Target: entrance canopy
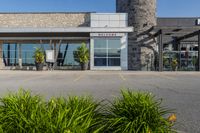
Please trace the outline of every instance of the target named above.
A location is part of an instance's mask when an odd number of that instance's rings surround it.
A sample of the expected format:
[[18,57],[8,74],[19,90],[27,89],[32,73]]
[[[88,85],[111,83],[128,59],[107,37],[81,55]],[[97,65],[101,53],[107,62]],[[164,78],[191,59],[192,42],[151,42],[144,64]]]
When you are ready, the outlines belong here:
[[68,27],[70,28],[0,28],[0,40],[86,40],[90,38],[90,33],[126,33],[133,32],[133,28],[131,27],[121,27],[117,28],[113,27],[102,28],[104,27],[99,28],[95,27],[76,27],[72,28]]
[[113,32],[124,33],[133,32],[133,27],[70,27],[66,28],[0,28],[0,33],[108,33]]

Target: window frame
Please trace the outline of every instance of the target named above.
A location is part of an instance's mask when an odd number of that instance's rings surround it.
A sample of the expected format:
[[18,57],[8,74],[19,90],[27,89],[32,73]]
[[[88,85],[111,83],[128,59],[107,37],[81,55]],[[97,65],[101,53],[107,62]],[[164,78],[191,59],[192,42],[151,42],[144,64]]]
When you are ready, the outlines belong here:
[[[121,42],[121,38],[119,37],[111,37],[113,38],[107,37],[109,38],[94,38],[94,47],[93,51],[94,51],[93,55],[94,59],[93,57],[94,65],[94,67],[119,67],[121,66],[121,46],[122,46]],[[104,39],[106,43],[106,48],[95,48],[95,44],[96,40],[101,40],[99,39]],[[118,40],[120,45],[119,45],[120,47],[118,48],[114,48],[110,47],[109,41],[111,40]],[[103,58],[107,59],[106,60],[106,64],[105,66],[97,65],[95,63],[95,59],[99,59],[100,58],[102,59]],[[101,57],[96,57],[95,54],[95,50],[105,50],[106,52],[105,57],[103,56]],[[109,56],[109,50],[113,50],[111,49],[115,50],[119,50],[119,56],[115,56],[117,57],[113,56],[113,57]],[[119,59],[119,65],[115,66],[116,65],[109,65],[110,63],[109,64],[109,59]]]

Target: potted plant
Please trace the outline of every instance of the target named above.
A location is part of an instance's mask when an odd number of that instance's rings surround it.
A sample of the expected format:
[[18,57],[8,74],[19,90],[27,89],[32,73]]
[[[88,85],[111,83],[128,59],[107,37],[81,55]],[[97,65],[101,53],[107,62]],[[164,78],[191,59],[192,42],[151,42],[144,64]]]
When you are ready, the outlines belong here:
[[86,45],[85,43],[81,43],[83,44],[79,47],[78,47],[76,51],[73,52],[75,53],[73,53],[75,61],[79,63],[81,65],[81,69],[83,70],[87,70],[88,69],[89,55],[89,50]]
[[172,70],[175,71],[177,70],[178,63],[177,59],[173,59],[171,63]]
[[42,71],[43,70],[44,60],[44,53],[42,49],[40,48],[36,48],[35,53],[34,51],[34,56],[33,56],[35,59],[36,70],[38,71]]
[[192,63],[194,67],[195,70],[198,70],[198,58],[194,56],[192,58]]

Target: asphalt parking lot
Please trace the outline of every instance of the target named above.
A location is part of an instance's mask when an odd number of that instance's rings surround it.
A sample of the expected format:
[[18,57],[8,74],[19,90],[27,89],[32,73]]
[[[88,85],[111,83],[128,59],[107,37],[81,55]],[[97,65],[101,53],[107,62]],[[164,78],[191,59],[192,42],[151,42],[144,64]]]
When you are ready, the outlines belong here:
[[106,99],[110,100],[114,98],[114,96],[119,95],[120,89],[123,88],[129,88],[131,89],[150,92],[154,94],[159,98],[163,98],[164,105],[170,108],[176,109],[178,120],[176,128],[187,133],[200,133],[200,72],[161,72],[163,73],[155,72],[151,72],[113,71],[44,71],[40,72],[32,71],[0,71],[0,95],[2,96],[10,91],[16,91],[20,88],[29,89],[34,93],[39,94],[43,96],[48,98],[52,96],[82,95],[92,95],[98,99]]

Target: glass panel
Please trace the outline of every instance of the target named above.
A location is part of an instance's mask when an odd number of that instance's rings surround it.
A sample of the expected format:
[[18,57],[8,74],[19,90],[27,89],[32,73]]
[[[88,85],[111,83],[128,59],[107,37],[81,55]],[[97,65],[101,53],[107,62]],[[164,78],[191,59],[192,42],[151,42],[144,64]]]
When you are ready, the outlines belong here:
[[21,44],[22,56],[22,65],[25,66],[34,66],[35,64],[35,59],[33,58],[34,52],[36,48],[43,48],[44,50],[44,46],[41,44]]
[[108,48],[115,49],[120,49],[121,47],[121,43],[120,39],[108,39]]
[[119,49],[109,49],[108,52],[108,57],[120,57],[120,54],[121,50]]
[[94,58],[94,66],[107,66],[107,59],[105,58]]
[[[120,66],[120,62],[121,48],[121,42],[120,38],[101,38],[99,39],[94,39],[94,65],[97,66]],[[96,58],[98,57],[105,57],[103,58]]]
[[79,66],[79,63],[75,61],[74,57],[74,53],[73,55],[74,51],[78,50],[76,49],[81,46],[81,43],[75,43],[73,44],[61,44],[60,49],[58,56],[58,61],[57,59],[58,65],[59,66]]
[[94,39],[94,48],[107,48],[107,40],[105,39]]
[[94,52],[94,57],[107,57],[107,50],[105,49],[95,49]]
[[[50,50],[52,49],[50,44],[37,44],[33,43],[33,45],[30,41],[30,43],[26,43],[18,45],[13,44],[7,45],[9,44],[4,44],[3,47],[3,52],[4,62],[6,66],[10,66],[13,65],[18,64],[19,46],[21,46],[22,65],[25,66],[34,66],[35,64],[35,60],[33,57],[36,46],[37,48],[41,48],[45,51],[46,50]],[[78,62],[75,61],[74,56],[73,54],[76,49],[81,46],[82,42],[73,43],[67,44],[67,42],[60,45],[56,45],[56,47],[58,51],[58,55],[57,64],[59,66],[64,66],[59,68],[64,69],[69,69],[67,68],[74,69],[79,69],[80,66]],[[88,48],[90,48],[89,47],[88,43],[86,43]],[[54,48],[54,45],[53,46]]]
[[120,58],[108,58],[108,66],[120,66]]
[[194,51],[165,51],[163,55],[163,62],[164,70],[167,71],[177,70],[184,71],[193,71],[198,69],[198,52]]
[[3,48],[2,51],[3,49],[3,54],[4,62],[6,66],[11,66],[19,64],[18,63],[18,50],[17,52],[18,47],[17,44],[3,44]]

